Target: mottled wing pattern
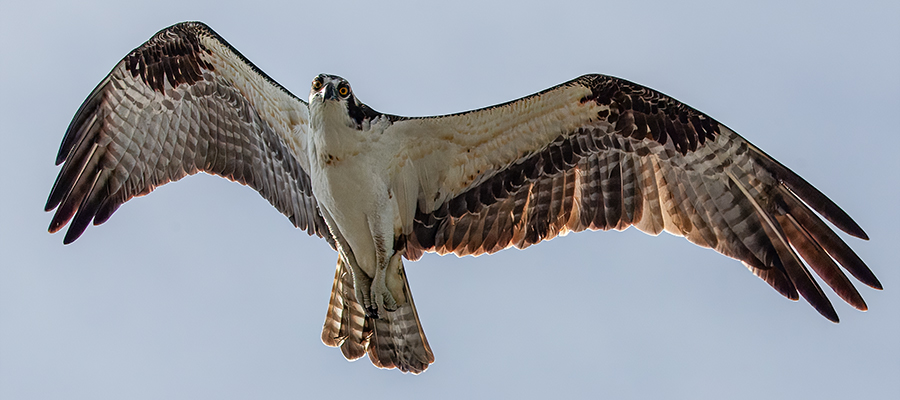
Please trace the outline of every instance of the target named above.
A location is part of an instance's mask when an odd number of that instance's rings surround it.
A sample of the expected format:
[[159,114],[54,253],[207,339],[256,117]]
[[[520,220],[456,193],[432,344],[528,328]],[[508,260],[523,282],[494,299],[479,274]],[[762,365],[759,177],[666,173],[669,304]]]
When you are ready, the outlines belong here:
[[164,29],[126,56],[94,90],[80,108],[66,132],[57,159],[57,164],[64,163],[47,203],[46,211],[57,209],[49,229],[53,233],[72,220],[64,240],[68,244],[80,236],[92,220],[95,225],[105,222],[120,205],[133,197],[147,194],[158,186],[201,171],[227,178],[254,188],[298,227],[332,241],[311,190],[305,146],[308,106],[263,73],[203,23],[187,22]]
[[419,152],[413,153],[423,189],[409,241],[407,257],[415,260],[425,251],[471,255],[492,253],[511,246],[522,248],[572,231],[622,229],[632,226],[655,236],[664,230],[742,261],[750,270],[788,298],[797,299],[799,291],[824,317],[837,322],[838,316],[801,258],[843,299],[860,310],[866,309],[865,302],[837,265],[841,265],[862,282],[878,289],[882,285],[854,252],[812,211],[810,207],[847,233],[865,239],[865,233],[845,212],[804,180],[717,121],[661,93],[624,80],[600,75],[588,75],[518,101],[468,113],[407,121],[423,137]]
[[404,284],[404,294],[407,301],[396,310],[387,312],[382,318],[367,317],[361,304],[357,302],[350,271],[339,257],[333,288],[322,335],[323,344],[333,347],[340,347],[343,354],[348,360],[355,360],[368,353],[370,359],[374,365],[383,368],[396,368],[404,372],[421,373],[434,361],[434,356],[422,329],[402,264],[400,270]]

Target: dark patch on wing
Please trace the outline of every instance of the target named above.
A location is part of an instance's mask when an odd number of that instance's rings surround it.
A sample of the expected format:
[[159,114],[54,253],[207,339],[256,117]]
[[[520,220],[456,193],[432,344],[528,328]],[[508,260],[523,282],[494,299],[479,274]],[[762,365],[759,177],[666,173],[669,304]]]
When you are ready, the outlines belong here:
[[202,70],[214,71],[213,65],[204,60],[200,53],[210,55],[211,51],[200,42],[198,34],[208,34],[209,30],[203,25],[187,23],[173,26],[159,32],[143,45],[130,53],[125,59],[125,67],[135,77],[140,76],[143,81],[156,91],[163,92],[167,80],[172,87],[176,87],[182,84],[192,84],[202,79]]
[[694,151],[708,140],[714,140],[719,133],[719,123],[702,113],[659,92],[622,79],[600,75],[587,75],[576,79],[570,83],[582,85],[592,90],[591,95],[584,97],[581,102],[595,102],[599,105],[609,106],[609,110],[604,110],[598,113],[598,117],[614,124],[615,130],[624,136],[639,139],[649,138],[664,144],[670,141],[676,150],[682,154]]
[[204,54],[211,55],[212,51],[201,43],[200,36],[210,37],[218,41],[240,59],[246,65],[272,85],[292,97],[305,103],[303,99],[297,97],[261,70],[223,38],[204,23],[197,21],[189,21],[173,25],[158,32],[149,40],[134,50],[124,59],[126,68],[135,77],[140,76],[143,81],[156,91],[163,91],[165,80],[174,88],[181,84],[193,84],[202,78],[202,70],[214,71],[214,66],[203,59]]

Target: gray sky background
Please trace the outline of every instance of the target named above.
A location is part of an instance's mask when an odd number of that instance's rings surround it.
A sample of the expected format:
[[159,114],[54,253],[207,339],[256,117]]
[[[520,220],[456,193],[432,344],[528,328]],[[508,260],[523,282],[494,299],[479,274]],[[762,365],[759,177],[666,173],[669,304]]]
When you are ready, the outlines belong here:
[[[341,393],[348,398],[412,397],[685,399],[896,398],[900,392],[900,277],[898,266],[900,105],[900,2],[671,1],[508,2],[454,1],[431,6],[411,1],[358,5],[337,1],[265,3],[261,2],[103,1],[53,2],[0,0],[0,153],[0,399],[93,399],[300,398]],[[478,258],[428,256],[407,266],[411,287],[437,362],[420,377],[377,369],[366,359],[351,363],[319,340],[337,257],[325,242],[300,232],[253,190],[209,175],[192,177],[125,204],[105,226],[89,228],[78,242],[63,247],[62,236],[45,232],[51,216],[41,210],[58,171],[52,163],[67,124],[90,91],[125,54],[162,28],[183,20],[203,20],[269,75],[303,98],[314,75],[325,71],[348,77],[360,99],[379,111],[414,116],[462,111],[515,99],[589,72],[619,76],[665,92],[725,123],[820,188],[858,221],[873,240],[846,239],[885,284],[882,292],[857,284],[871,311],[857,313],[826,289],[843,321],[832,325],[804,302],[787,301],[735,261],[666,234],[654,238],[635,231],[577,233],[527,249]]]

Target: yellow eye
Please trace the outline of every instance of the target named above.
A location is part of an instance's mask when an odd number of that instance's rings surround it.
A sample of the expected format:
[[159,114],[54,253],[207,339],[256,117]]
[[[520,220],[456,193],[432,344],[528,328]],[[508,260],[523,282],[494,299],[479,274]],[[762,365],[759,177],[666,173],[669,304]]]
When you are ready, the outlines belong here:
[[350,91],[349,87],[345,85],[343,85],[339,87],[338,92],[340,96],[345,97],[348,95],[349,95]]
[[323,86],[323,85],[322,81],[318,78],[317,78],[313,80],[312,85],[312,89],[315,91],[319,91]]

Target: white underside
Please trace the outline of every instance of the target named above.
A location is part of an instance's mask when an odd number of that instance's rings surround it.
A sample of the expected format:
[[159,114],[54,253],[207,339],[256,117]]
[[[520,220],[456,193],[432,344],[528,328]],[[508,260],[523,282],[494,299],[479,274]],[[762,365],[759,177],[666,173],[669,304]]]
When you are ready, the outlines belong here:
[[374,276],[377,265],[391,255],[395,236],[403,230],[397,197],[393,193],[390,177],[395,175],[391,171],[396,169],[397,147],[391,145],[389,138],[383,131],[388,124],[376,124],[368,130],[358,130],[347,125],[346,112],[341,110],[342,104],[335,102],[324,104],[319,100],[313,100],[311,104],[315,121],[311,121],[309,153],[311,178],[313,191],[330,224],[343,238],[354,254],[359,267],[370,277]]

